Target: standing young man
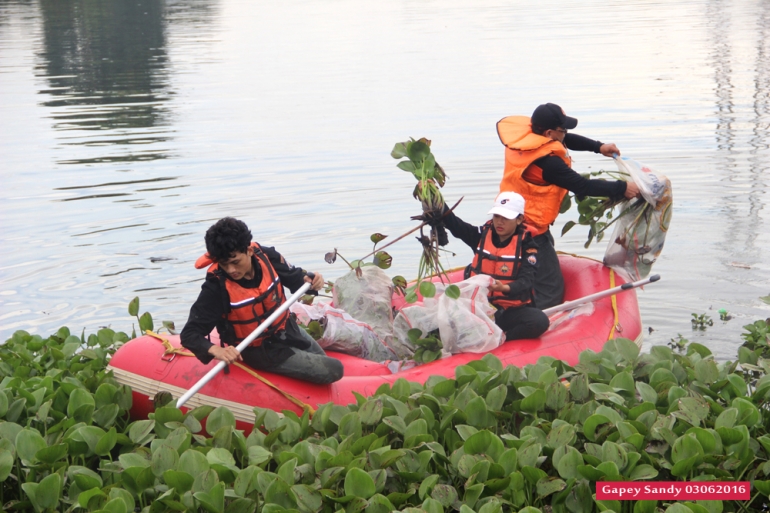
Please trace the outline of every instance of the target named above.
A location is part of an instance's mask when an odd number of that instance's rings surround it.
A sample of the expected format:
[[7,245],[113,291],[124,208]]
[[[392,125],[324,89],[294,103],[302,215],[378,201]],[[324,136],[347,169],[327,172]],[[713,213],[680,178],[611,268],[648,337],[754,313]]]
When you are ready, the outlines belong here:
[[[291,265],[272,247],[263,247],[252,241],[252,235],[245,223],[229,216],[220,220],[208,229],[205,236],[207,253],[196,261],[196,268],[209,267],[198,298],[192,306],[188,320],[181,334],[181,343],[205,364],[215,359],[231,364],[240,360],[255,369],[267,371],[319,384],[327,384],[339,380],[343,374],[343,367],[340,361],[327,356],[321,347],[297,325],[295,318],[287,311],[274,322],[239,355],[235,347],[285,302],[284,287],[294,291],[300,288],[304,282],[310,282],[313,294],[323,286],[324,280],[320,273],[313,275]],[[218,346],[211,343],[207,336],[216,327],[223,345]]]
[[527,207],[524,213],[525,223],[532,232],[539,249],[539,267],[535,283],[536,303],[538,308],[545,309],[563,302],[564,282],[554,244],[549,228],[558,215],[564,197],[570,191],[581,197],[607,197],[612,199],[633,198],[640,195],[639,188],[632,182],[595,180],[585,178],[571,168],[572,161],[567,150],[580,151],[592,151],[609,157],[621,153],[614,143],[605,144],[567,131],[577,127],[578,120],[565,114],[562,108],[552,102],[537,107],[531,117],[513,116],[507,117],[498,122],[497,129],[501,142],[506,146],[504,175],[500,187],[500,191],[515,191],[524,197]]

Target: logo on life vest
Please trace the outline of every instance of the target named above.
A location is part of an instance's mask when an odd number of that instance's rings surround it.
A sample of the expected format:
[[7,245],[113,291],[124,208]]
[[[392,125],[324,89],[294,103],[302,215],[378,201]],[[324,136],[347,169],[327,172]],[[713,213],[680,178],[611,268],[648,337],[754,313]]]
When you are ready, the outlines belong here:
[[527,259],[527,260],[531,265],[535,265],[537,262],[536,256],[534,255],[530,255]]
[[501,272],[504,274],[509,272],[509,269],[506,264],[502,264],[504,265],[501,268]]

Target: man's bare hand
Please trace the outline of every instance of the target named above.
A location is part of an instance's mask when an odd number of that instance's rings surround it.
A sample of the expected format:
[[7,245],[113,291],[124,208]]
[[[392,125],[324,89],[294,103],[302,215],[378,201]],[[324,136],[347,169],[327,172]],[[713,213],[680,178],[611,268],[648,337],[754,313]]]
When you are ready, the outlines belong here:
[[614,143],[604,143],[600,148],[600,153],[607,157],[612,157],[615,155],[620,156],[620,151]]
[[625,194],[625,198],[632,199],[637,197],[641,197],[641,192],[637,185],[633,182],[627,182],[627,186]]
[[311,283],[311,289],[318,291],[324,286],[324,279],[321,273],[316,272],[313,278],[311,280],[310,276],[305,275],[304,280],[306,282]]
[[242,355],[238,352],[234,346],[228,346],[223,347],[212,345],[209,350],[208,353],[212,355],[217,360],[223,361],[228,364],[231,364],[237,361],[242,361]]

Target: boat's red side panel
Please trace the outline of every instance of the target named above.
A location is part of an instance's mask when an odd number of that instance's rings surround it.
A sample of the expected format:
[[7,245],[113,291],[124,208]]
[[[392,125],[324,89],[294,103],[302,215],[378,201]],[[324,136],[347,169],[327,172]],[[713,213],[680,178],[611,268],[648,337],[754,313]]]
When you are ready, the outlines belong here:
[[[616,296],[620,332],[612,330],[616,320],[610,297],[596,302],[592,315],[578,316],[549,331],[539,339],[509,342],[492,351],[503,363],[521,366],[535,362],[542,356],[552,356],[573,364],[577,363],[579,353],[587,348],[599,352],[610,335],[636,339],[640,336],[642,328],[635,291],[630,291]],[[423,383],[433,374],[453,378],[457,366],[481,358],[483,354],[463,353],[395,374],[390,373],[385,365],[338,353],[328,353],[342,361],[346,373],[340,381],[329,386],[316,385],[265,372],[259,373],[281,390],[314,407],[329,402],[345,405],[356,401],[353,392],[371,396],[382,383],[393,383],[397,378]],[[135,390],[132,416],[144,418],[152,411],[152,397],[158,389],[169,390],[176,397],[196,383],[216,362],[203,366],[195,357],[177,356],[172,359],[163,356],[163,345],[152,337],[144,336],[126,343],[112,358],[109,366],[115,369],[118,380],[130,385]],[[204,396],[249,407],[258,406],[280,411],[285,409],[301,412],[300,408],[277,391],[262,383],[239,368],[231,368],[230,374],[220,373],[199,392]],[[566,281],[566,301],[610,288],[610,270],[593,260],[562,255],[561,262]],[[167,336],[174,346],[180,346],[178,336]],[[623,283],[619,278],[614,285]]]

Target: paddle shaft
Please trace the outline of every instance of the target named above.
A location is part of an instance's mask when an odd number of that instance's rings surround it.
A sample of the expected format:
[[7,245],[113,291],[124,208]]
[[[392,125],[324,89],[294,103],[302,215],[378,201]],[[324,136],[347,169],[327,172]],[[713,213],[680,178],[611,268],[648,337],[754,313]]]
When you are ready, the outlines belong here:
[[[256,338],[266,329],[310,288],[311,283],[306,282],[292,295],[274,312],[237,346],[236,349],[240,354]],[[196,393],[221,371],[227,364],[223,361],[219,361],[211,370],[183,395],[177,400],[176,407],[179,408],[183,405]]]
[[630,282],[601,292],[596,293],[543,310],[544,313],[549,316],[555,313],[572,309],[583,304],[601,299],[605,297],[609,296],[639,287],[659,280],[660,276],[656,274],[645,279],[634,282]]

